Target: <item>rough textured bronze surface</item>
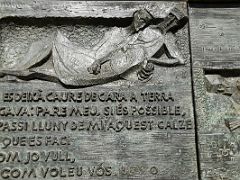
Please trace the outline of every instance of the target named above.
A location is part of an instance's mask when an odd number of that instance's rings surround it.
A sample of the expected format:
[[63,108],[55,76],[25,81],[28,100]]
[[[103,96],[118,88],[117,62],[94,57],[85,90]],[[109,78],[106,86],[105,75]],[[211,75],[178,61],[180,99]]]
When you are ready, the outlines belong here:
[[190,6],[190,20],[193,67],[193,76],[194,82],[197,124],[199,156],[201,179],[225,179],[238,180],[240,176],[239,170],[240,166],[239,146],[240,114],[240,79],[239,42],[240,36],[239,29],[240,27],[239,22],[240,8],[239,4],[206,5],[202,4],[195,5]]
[[189,46],[187,4],[183,2],[92,2],[46,1],[2,1],[0,3],[0,70],[1,77],[0,95],[0,179],[76,179],[94,179],[193,180],[198,179],[192,94],[191,73]]

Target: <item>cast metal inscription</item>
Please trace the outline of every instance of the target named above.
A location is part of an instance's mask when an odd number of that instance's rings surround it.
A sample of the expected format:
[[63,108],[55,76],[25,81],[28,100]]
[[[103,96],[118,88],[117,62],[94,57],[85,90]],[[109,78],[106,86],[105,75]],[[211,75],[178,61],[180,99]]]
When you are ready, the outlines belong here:
[[[150,2],[112,2],[26,1],[12,2],[1,0],[0,5],[1,12],[0,35],[0,73],[1,77],[0,100],[0,179],[133,179],[197,180],[197,171],[195,135],[195,127],[193,115],[192,89],[190,67],[187,4],[183,2],[170,2],[166,1]],[[230,123],[228,127],[236,126]]]

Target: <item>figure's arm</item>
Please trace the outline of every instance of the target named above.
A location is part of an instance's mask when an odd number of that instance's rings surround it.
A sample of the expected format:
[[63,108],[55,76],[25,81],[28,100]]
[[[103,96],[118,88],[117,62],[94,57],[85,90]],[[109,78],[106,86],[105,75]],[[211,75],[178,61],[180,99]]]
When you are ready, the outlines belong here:
[[93,49],[94,52],[95,50],[96,55],[96,59],[88,69],[88,73],[96,75],[99,74],[101,69],[101,65],[102,65],[107,62],[110,61],[112,54],[113,54],[122,46],[117,47],[118,44],[121,44],[122,39],[118,36],[120,36],[120,34],[119,30],[115,28],[116,29],[112,29],[111,32],[107,32],[102,39]]
[[108,32],[108,35],[105,34],[104,38],[95,46],[93,50],[97,53],[95,61],[94,61],[90,67],[88,67],[88,72],[95,75],[99,74],[101,69],[101,65],[102,65],[107,62],[110,61],[112,54],[114,54],[118,49],[117,47],[116,49],[116,44],[121,42],[121,39],[118,40],[118,37],[113,38],[117,35],[115,35],[114,34],[112,38],[112,33],[117,33],[112,31],[110,36]]
[[165,36],[165,40],[163,46],[159,49],[160,55],[160,57],[165,53],[169,59],[159,58],[150,57],[149,62],[151,62],[158,65],[163,66],[171,66],[180,65],[184,65],[186,60],[183,56],[180,50],[175,43],[176,39],[175,35],[172,33],[168,32]]
[[99,59],[96,59],[90,67],[87,68],[89,69],[87,69],[90,74],[94,74],[95,75],[99,74],[101,69],[101,65],[102,65],[107,62],[111,60],[109,56]]
[[179,9],[175,8],[173,8],[167,17],[165,17],[163,21],[160,23],[154,26],[157,28],[163,33],[161,34],[166,34],[168,32],[174,27],[180,26],[186,23],[187,18],[184,13],[182,13]]
[[184,65],[186,61],[177,45],[175,44],[176,38],[176,37],[173,33],[169,32],[165,35],[165,42],[166,50],[166,54],[170,59],[168,60],[175,59],[176,62],[177,60],[177,64]]
[[178,20],[184,19],[186,17],[184,13],[179,10],[179,9],[175,7],[175,8],[172,9],[170,13],[174,15]]
[[175,26],[177,25],[177,21],[175,16],[170,14],[168,17],[164,18],[164,20],[158,24],[154,26],[156,27],[154,28],[158,28],[162,33],[162,34],[166,34],[169,30],[170,29]]

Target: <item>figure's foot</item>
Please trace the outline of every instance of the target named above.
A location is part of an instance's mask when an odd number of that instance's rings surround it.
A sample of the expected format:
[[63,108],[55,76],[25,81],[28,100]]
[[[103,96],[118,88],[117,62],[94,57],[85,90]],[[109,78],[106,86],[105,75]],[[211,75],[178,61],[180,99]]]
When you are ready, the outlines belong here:
[[92,74],[96,75],[100,73],[101,68],[101,64],[100,63],[95,61],[90,67],[87,68],[89,69],[87,69],[90,74]]
[[151,63],[146,63],[148,64],[144,65],[138,73],[138,78],[140,81],[144,81],[145,82],[151,79],[152,77],[152,76],[154,69],[154,65]]

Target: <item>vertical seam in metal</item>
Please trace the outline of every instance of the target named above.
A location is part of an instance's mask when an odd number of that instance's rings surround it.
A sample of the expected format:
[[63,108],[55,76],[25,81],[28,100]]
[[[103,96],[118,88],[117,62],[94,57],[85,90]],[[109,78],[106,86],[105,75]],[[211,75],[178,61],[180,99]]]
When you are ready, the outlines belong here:
[[193,67],[192,50],[191,41],[191,37],[190,16],[190,11],[189,13],[190,7],[188,2],[186,2],[187,4],[187,11],[189,19],[188,27],[189,47],[190,59],[190,63],[191,81],[192,94],[193,112],[194,117],[195,131],[195,143],[196,153],[197,169],[198,179],[201,180],[201,173],[200,156],[199,149],[198,142],[199,144],[198,129],[197,116],[196,112],[195,95],[194,86]]

